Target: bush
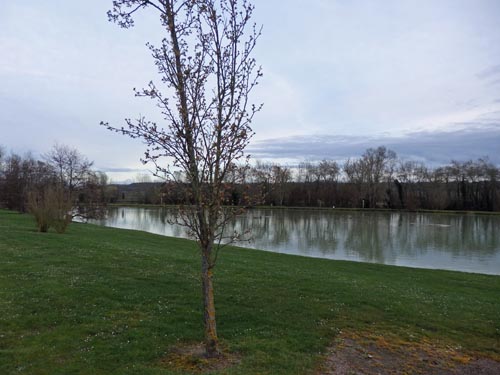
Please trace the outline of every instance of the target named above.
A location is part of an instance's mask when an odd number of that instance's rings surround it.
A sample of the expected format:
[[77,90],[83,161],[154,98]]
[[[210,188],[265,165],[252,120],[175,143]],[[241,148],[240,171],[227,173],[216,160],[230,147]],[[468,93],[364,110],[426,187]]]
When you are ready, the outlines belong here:
[[29,194],[29,209],[35,218],[39,232],[47,232],[50,227],[53,227],[57,233],[64,233],[71,222],[73,217],[71,212],[72,206],[72,202],[63,189],[53,186],[49,186],[44,188],[42,192],[33,192]]

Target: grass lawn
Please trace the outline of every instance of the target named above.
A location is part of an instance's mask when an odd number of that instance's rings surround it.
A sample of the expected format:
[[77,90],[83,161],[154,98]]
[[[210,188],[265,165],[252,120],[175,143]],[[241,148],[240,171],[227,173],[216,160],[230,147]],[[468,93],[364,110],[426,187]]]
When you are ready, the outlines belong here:
[[[29,216],[0,210],[0,374],[189,374],[167,363],[168,353],[177,346],[201,342],[203,337],[198,253],[194,242],[133,231],[121,230],[82,224],[72,224],[66,234],[36,233],[33,219]],[[322,360],[324,351],[341,331],[368,332],[411,341],[430,340],[500,360],[500,277],[483,275],[315,259],[228,247],[222,253],[215,271],[215,286],[219,336],[226,350],[239,355],[239,363],[217,374],[312,374]]]

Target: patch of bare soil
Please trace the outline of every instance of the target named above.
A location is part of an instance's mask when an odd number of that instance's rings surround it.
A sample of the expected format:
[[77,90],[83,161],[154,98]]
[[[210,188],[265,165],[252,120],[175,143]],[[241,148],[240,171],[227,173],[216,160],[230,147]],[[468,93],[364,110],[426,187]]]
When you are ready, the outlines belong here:
[[163,366],[173,370],[186,371],[195,374],[203,374],[223,370],[240,363],[240,358],[235,354],[224,352],[217,357],[213,358],[207,358],[205,355],[205,347],[203,343],[179,346],[172,349],[161,361]]
[[334,345],[328,350],[327,358],[317,373],[319,375],[413,375],[421,374],[430,375],[500,375],[500,362],[485,358],[476,358],[463,352],[458,348],[445,347],[437,345],[429,341],[410,342],[393,339],[389,340],[381,336],[371,335],[349,334],[343,333]]

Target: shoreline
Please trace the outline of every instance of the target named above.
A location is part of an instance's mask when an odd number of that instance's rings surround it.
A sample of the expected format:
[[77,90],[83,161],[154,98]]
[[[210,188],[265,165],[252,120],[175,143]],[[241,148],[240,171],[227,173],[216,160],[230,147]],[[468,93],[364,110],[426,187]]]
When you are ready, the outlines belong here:
[[[249,207],[236,207],[237,208],[242,208],[246,210],[261,209],[286,210],[303,210],[330,211],[367,212],[367,213],[374,212],[389,212],[412,213],[446,214],[482,215],[487,215],[500,216],[500,211],[477,211],[455,210],[438,210],[416,209],[401,209],[379,208],[363,208],[319,207],[277,206],[253,206]],[[180,205],[170,205],[148,204],[126,203],[110,203],[106,205],[112,207],[126,207],[149,208],[171,208],[180,207]],[[234,207],[236,206],[224,206],[227,207]]]

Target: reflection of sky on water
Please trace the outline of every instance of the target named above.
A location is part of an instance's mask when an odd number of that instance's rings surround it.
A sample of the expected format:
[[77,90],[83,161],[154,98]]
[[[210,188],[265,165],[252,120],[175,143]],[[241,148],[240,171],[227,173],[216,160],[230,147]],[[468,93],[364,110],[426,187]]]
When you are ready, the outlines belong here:
[[[433,214],[386,212],[367,212],[253,209],[238,217],[228,228],[228,232],[251,230],[251,241],[239,243],[240,246],[261,249],[275,252],[333,259],[340,259],[425,268],[436,268],[495,274],[500,274],[500,216],[461,214]],[[168,223],[173,216],[173,209],[161,208],[134,208],[121,207],[110,209],[107,219],[96,222],[103,225],[121,228],[141,230],[169,236],[187,237],[185,229]]]

